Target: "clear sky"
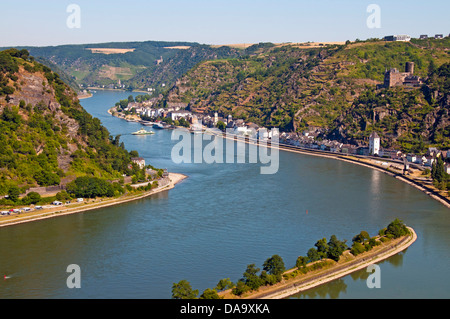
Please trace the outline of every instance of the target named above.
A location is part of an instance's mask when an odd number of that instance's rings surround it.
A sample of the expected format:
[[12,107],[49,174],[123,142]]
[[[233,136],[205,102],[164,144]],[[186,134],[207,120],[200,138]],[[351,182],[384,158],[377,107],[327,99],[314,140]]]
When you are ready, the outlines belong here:
[[[0,5],[0,46],[36,46],[153,40],[160,41],[185,41],[209,44],[224,44],[270,42],[301,42],[314,41],[319,42],[364,39],[395,34],[408,34],[414,37],[424,34],[433,35],[439,33],[446,35],[450,34],[450,0],[389,0],[313,0],[309,1],[299,0],[170,0],[108,0],[23,0],[7,1],[1,0]],[[67,20],[71,14],[66,11],[69,4],[77,4],[80,9],[80,28],[68,28]],[[367,7],[371,4],[377,4],[380,9],[380,28],[368,28],[366,21],[373,12],[367,12]]]

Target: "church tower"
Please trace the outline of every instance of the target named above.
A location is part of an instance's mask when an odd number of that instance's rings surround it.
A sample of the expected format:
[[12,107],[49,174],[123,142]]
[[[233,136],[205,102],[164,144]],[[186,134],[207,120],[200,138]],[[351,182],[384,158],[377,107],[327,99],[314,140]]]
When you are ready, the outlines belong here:
[[380,149],[380,138],[376,132],[372,132],[369,138],[369,154],[372,155],[379,155]]

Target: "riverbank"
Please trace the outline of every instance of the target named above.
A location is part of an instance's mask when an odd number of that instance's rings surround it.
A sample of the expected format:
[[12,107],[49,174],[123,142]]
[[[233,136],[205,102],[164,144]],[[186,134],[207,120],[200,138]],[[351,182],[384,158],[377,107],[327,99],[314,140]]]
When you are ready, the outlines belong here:
[[[355,257],[349,257],[350,253],[342,257],[340,261],[329,268],[318,270],[286,280],[284,279],[279,283],[272,286],[261,287],[258,291],[248,293],[238,299],[282,299],[321,285],[348,275],[359,270],[365,269],[370,265],[378,263],[405,250],[416,241],[417,235],[413,229],[409,227],[410,235],[395,239],[389,241],[373,248],[368,252],[363,253]],[[225,299],[232,299],[239,298],[231,294],[231,290],[218,294]],[[285,274],[293,272],[296,268],[284,272]]]
[[[401,168],[391,165],[387,166],[383,164],[388,159],[380,158],[376,160],[368,157],[354,156],[346,154],[341,154],[315,150],[310,150],[291,147],[287,145],[279,144],[273,146],[269,144],[265,144],[264,146],[269,148],[278,147],[279,150],[289,152],[320,157],[328,158],[343,161],[354,164],[377,170],[395,178],[412,186],[423,192],[435,200],[436,200],[448,208],[450,208],[450,197],[447,192],[442,192],[438,190],[433,186],[431,181],[423,178],[418,178],[416,174],[408,175],[404,175]],[[222,137],[227,139],[236,140],[234,137],[225,136],[224,134],[220,135],[214,132],[206,130],[206,133]],[[256,145],[256,141],[251,141],[247,139],[239,138],[238,141],[250,144]],[[397,165],[401,165],[399,162]]]
[[187,176],[179,173],[169,173],[168,182],[152,190],[136,194],[126,195],[119,198],[107,199],[100,199],[99,201],[95,201],[91,203],[81,203],[71,207],[55,207],[38,211],[34,211],[29,213],[22,213],[18,215],[4,217],[0,217],[0,227],[4,227],[35,221],[56,217],[79,213],[85,212],[118,205],[137,200],[143,199],[150,196],[164,191],[168,191],[174,188],[179,183],[188,177]]
[[374,160],[370,158],[361,159],[350,155],[328,154],[313,153],[315,151],[287,149],[280,146],[280,150],[303,154],[335,159],[377,170],[406,183],[418,189],[447,207],[450,208],[450,197],[447,195],[434,188],[431,181],[423,179],[419,179],[413,175],[404,175],[401,170],[392,166],[386,166],[382,164],[383,160],[381,157],[379,160]]

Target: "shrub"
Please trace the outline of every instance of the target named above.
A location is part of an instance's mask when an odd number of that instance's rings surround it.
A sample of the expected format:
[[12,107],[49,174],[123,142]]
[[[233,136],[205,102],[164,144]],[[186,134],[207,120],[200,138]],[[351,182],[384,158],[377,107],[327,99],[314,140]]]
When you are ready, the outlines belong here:
[[41,201],[41,196],[39,193],[35,192],[29,192],[23,199],[22,197],[22,201],[25,205],[36,204]]
[[359,242],[355,241],[352,246],[352,247],[350,251],[354,256],[356,256],[364,252],[365,251],[365,247]]
[[199,299],[221,299],[218,294],[216,290],[208,288],[202,293],[202,294]]
[[232,293],[235,295],[240,296],[245,293],[251,290],[251,288],[246,285],[245,282],[241,281],[238,281],[235,288],[232,289]]

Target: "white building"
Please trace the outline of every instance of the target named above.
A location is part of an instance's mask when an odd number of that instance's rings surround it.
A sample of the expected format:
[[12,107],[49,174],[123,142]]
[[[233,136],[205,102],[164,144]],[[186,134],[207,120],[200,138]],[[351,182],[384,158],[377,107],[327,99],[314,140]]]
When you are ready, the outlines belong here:
[[178,111],[174,111],[170,113],[171,117],[173,121],[178,120],[181,118],[187,119],[191,117],[192,115],[192,113],[188,111],[184,110],[180,110]]
[[372,133],[369,138],[369,154],[372,155],[379,155],[380,151],[380,138],[376,132],[372,132]]
[[145,167],[145,159],[144,159],[140,157],[138,158],[133,158],[131,159],[133,163],[137,164],[139,167],[141,169]]

